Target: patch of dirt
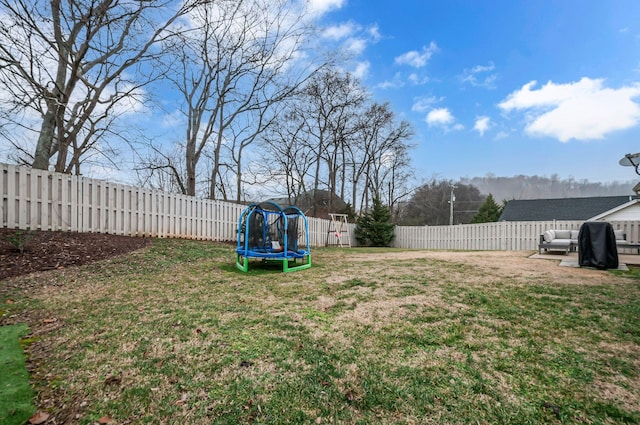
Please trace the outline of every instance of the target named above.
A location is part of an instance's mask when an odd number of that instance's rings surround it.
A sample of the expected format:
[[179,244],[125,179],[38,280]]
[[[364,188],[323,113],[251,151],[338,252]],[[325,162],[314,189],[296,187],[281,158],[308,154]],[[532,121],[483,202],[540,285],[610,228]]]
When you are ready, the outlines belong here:
[[[152,240],[148,238],[142,238],[96,233],[90,233],[39,231],[28,232],[14,229],[0,228],[0,280],[35,272],[64,268],[81,265],[131,252],[150,245]],[[20,244],[24,250],[20,252]]]
[[609,279],[615,279],[613,276],[601,270],[585,268],[559,267],[561,260],[573,258],[577,261],[576,253],[568,256],[560,255],[550,255],[531,259],[532,251],[455,251],[433,250],[415,250],[410,251],[371,253],[350,257],[351,261],[374,261],[413,260],[420,259],[444,261],[463,264],[486,271],[486,278],[492,279],[492,275],[517,278],[525,282],[535,277],[547,277],[559,283],[576,283],[585,284],[585,281],[574,279],[578,275],[587,278],[595,278],[593,284],[600,284]]

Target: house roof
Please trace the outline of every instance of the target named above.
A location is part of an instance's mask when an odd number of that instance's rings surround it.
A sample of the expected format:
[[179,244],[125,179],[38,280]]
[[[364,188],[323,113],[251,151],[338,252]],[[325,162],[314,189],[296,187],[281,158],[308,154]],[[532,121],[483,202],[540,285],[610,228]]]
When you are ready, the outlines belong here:
[[498,221],[538,221],[561,220],[587,220],[627,203],[635,197],[629,196],[612,196],[606,197],[565,198],[549,199],[515,200],[508,201],[504,208]]
[[589,219],[590,221],[594,221],[601,220],[620,212],[633,206],[639,203],[640,199],[633,199],[623,204],[612,209],[602,213]]
[[[296,199],[291,200],[288,198],[273,198],[268,200],[275,202],[284,207],[285,206],[293,205],[299,208],[307,215],[311,214],[315,202],[317,202],[315,217],[328,218],[328,212],[343,212],[347,206],[346,202],[337,195],[326,190],[318,189],[317,192],[314,190],[310,190],[303,193]],[[332,204],[331,210],[327,209],[330,203]]]

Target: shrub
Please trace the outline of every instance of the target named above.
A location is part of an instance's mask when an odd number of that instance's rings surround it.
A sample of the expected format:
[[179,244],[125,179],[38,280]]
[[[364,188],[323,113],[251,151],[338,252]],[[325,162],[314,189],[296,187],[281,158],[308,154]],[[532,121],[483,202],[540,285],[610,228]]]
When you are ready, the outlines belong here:
[[30,239],[35,236],[33,231],[29,229],[25,231],[21,230],[17,230],[14,232],[6,236],[5,238],[12,246],[16,250],[21,254],[23,254]]

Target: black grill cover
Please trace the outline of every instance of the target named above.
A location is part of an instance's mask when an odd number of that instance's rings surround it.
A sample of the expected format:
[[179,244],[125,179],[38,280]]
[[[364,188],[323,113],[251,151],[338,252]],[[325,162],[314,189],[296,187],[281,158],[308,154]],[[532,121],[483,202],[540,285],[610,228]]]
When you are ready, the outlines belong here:
[[582,267],[593,267],[601,269],[618,268],[618,256],[615,236],[613,228],[609,222],[585,222],[580,228],[578,238],[579,264]]

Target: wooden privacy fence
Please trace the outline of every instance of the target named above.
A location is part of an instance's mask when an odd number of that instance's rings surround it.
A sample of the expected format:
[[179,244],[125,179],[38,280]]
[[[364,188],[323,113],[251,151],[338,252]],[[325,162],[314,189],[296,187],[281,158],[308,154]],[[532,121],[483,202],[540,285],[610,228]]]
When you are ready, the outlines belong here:
[[[245,206],[228,202],[209,200],[108,182],[89,178],[33,169],[14,165],[0,164],[0,224],[5,228],[104,233],[144,237],[168,237],[223,241],[235,241],[239,216]],[[397,226],[393,246],[401,248],[481,250],[536,250],[539,236],[547,229],[579,229],[582,221],[548,221],[544,222],[507,222],[444,226]],[[309,238],[311,246],[324,246],[331,229],[329,220],[309,217]],[[615,228],[624,230],[630,242],[640,243],[640,222],[636,221],[612,222]],[[353,224],[348,224],[352,245],[356,245]]]

